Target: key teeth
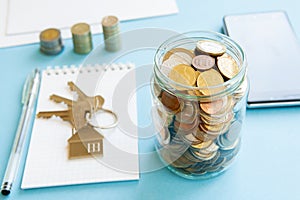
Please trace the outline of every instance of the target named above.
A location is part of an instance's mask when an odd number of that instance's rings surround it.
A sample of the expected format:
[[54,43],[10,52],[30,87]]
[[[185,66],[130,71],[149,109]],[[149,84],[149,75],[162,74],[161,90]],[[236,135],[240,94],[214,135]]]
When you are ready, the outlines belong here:
[[55,101],[54,95],[50,95],[49,99]]
[[39,118],[47,119],[52,118],[47,116],[46,116],[41,113],[39,113],[36,115],[38,119]]
[[75,84],[71,81],[70,81],[67,83],[70,88],[71,91],[74,91],[74,86]]
[[58,100],[54,97],[57,95],[52,95],[48,98],[51,100],[55,102],[56,103],[60,103],[62,102]]

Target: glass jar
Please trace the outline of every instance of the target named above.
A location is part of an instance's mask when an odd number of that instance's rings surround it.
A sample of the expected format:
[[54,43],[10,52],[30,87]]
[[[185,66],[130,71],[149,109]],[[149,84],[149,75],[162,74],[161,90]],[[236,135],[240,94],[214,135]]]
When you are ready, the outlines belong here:
[[245,55],[241,47],[229,37],[218,33],[201,31],[203,32],[189,32],[170,38],[160,46],[155,55],[154,75],[151,88],[154,107],[153,112],[153,120],[157,133],[155,146],[160,158],[168,167],[173,172],[183,177],[191,179],[203,179],[216,176],[228,168],[236,156],[240,148],[240,135],[246,109],[246,101],[248,93],[248,83],[246,75],[247,67]]

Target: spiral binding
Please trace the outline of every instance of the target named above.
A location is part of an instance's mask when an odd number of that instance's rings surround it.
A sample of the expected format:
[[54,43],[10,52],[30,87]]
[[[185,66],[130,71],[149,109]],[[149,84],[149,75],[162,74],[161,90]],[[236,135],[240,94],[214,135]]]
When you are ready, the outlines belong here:
[[51,66],[47,66],[46,70],[45,70],[42,72],[49,76],[52,75],[64,75],[82,73],[98,73],[104,71],[104,72],[109,70],[113,71],[120,70],[130,70],[135,67],[133,63],[125,63],[127,64],[121,63],[113,63],[111,64],[97,64],[91,65],[77,65],[79,66],[73,65]]

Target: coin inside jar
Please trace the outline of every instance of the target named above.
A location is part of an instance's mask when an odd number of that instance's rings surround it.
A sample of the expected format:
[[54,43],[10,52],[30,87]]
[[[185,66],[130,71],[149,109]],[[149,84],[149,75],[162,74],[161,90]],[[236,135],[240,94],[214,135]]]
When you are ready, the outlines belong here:
[[178,65],[182,64],[180,59],[179,61],[177,58],[172,58],[174,59],[169,59],[164,61],[161,66],[161,70],[167,77],[173,68],[174,67]]
[[[205,37],[200,37],[195,41],[196,37],[188,41],[179,41],[163,46],[156,55],[155,75],[153,92],[155,103],[160,106],[158,114],[154,116],[153,121],[156,124],[156,118],[161,121],[156,128],[158,132],[156,144],[161,150],[165,151],[161,157],[163,161],[170,163],[169,168],[176,173],[186,176],[196,177],[213,176],[223,171],[225,164],[229,162],[235,155],[231,152],[237,152],[237,146],[240,139],[238,125],[234,125],[236,121],[242,124],[242,118],[245,114],[240,112],[240,108],[244,105],[241,99],[246,97],[247,92],[242,86],[233,88],[231,83],[240,78],[240,76],[232,75],[235,70],[227,69],[228,61],[235,61],[237,69],[243,72],[244,62],[239,55],[232,51],[232,47],[228,41]],[[233,78],[231,82],[226,82]],[[241,101],[241,105],[236,103]]]
[[200,91],[202,94],[207,95],[211,95],[219,92],[225,89],[223,88],[225,87],[209,88],[209,87],[213,86],[217,86],[223,84],[224,82],[224,80],[220,73],[213,69],[210,69],[199,74],[198,78],[197,79],[197,86],[201,88]]
[[[194,56],[193,52],[190,51],[184,48],[174,48],[167,52],[163,58],[163,62],[167,60],[174,54],[181,55],[181,57],[192,59]],[[187,55],[182,55],[185,54]],[[180,54],[177,54],[178,53]]]
[[176,82],[181,84],[190,86],[194,86],[196,81],[196,73],[194,69],[190,66],[184,64],[180,64],[172,68],[172,69],[169,74],[169,78]]
[[198,41],[196,45],[196,50],[212,56],[219,56],[223,55],[226,51],[226,47],[222,44],[219,42],[211,40],[200,40],[202,41]]
[[169,59],[174,59],[174,58],[178,60],[180,60],[180,61],[182,64],[191,65],[192,61],[193,58],[189,55],[185,53],[181,52],[177,52],[173,54],[172,54]]
[[161,101],[163,105],[172,111],[175,111],[179,109],[180,107],[180,103],[177,97],[165,91],[162,91],[161,97]]
[[214,67],[215,63],[215,59],[210,56],[206,55],[197,55],[199,56],[195,56],[192,61],[192,66],[198,70],[202,71],[207,70],[213,67]]
[[235,60],[231,57],[228,56],[224,57],[222,56],[217,58],[217,64],[218,68],[222,74],[222,75],[228,79],[230,79],[232,78],[238,74],[239,70],[238,66]]
[[183,122],[181,123],[186,123],[193,122],[195,119],[197,115],[196,113],[198,112],[197,106],[198,105],[193,102],[185,102],[185,103],[181,112],[177,113],[175,117],[176,121]]
[[222,109],[227,102],[227,98],[225,96],[224,98],[220,98],[220,99],[209,102],[200,102],[200,107],[205,113],[210,114],[215,114],[222,110]]

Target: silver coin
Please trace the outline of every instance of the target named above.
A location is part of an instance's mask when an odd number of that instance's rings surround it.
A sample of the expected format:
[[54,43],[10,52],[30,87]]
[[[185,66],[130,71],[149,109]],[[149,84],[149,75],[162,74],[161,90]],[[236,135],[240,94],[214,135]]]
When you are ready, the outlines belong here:
[[183,63],[182,62],[180,59],[174,58],[173,59],[169,59],[165,61],[161,64],[161,69],[162,73],[163,73],[167,76],[168,76],[170,72],[173,68],[174,67]]
[[185,101],[183,108],[181,112],[177,113],[175,117],[176,121],[178,121],[184,123],[193,123],[197,116],[198,110],[199,110],[198,107],[197,103],[193,102],[191,102],[187,101],[186,103]]
[[176,59],[182,62],[180,63],[182,64],[191,65],[192,61],[193,58],[188,54],[183,52],[176,52],[172,54],[169,58],[170,59]]

